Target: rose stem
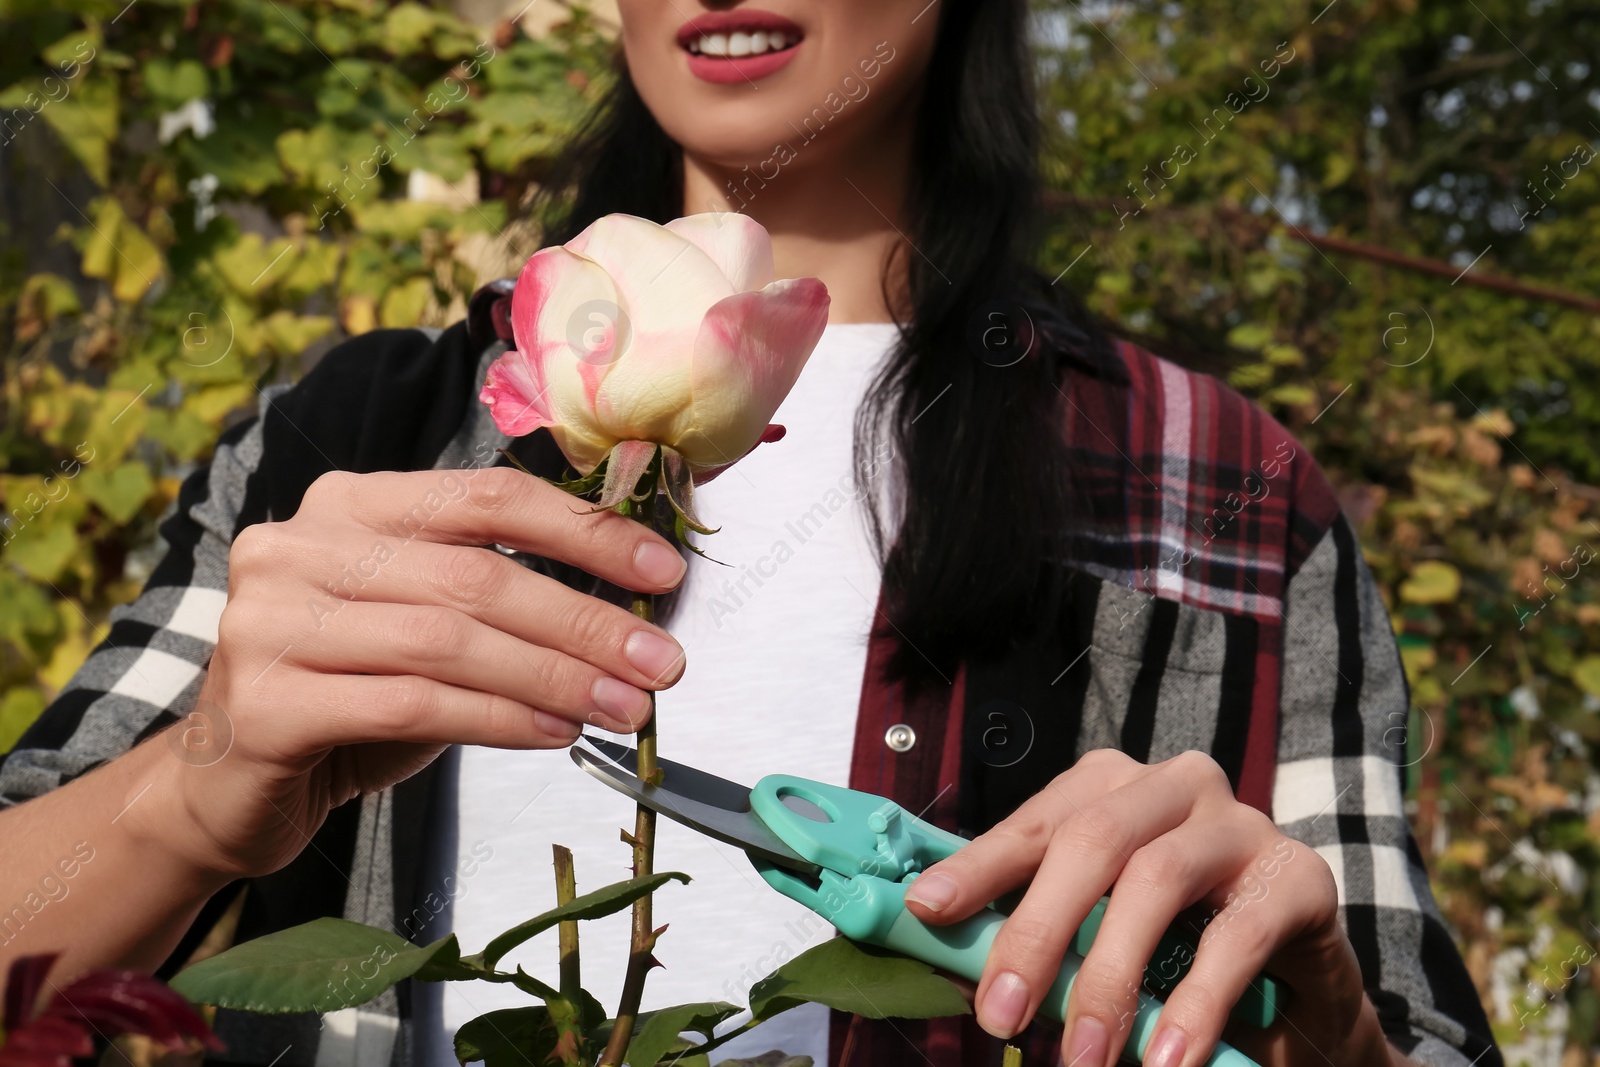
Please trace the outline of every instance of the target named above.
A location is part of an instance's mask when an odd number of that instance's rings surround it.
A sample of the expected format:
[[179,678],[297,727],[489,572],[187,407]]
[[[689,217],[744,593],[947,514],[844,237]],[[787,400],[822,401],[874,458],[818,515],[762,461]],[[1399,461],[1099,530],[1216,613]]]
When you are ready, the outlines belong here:
[[[600,1067],[620,1067],[628,1047],[641,1000],[647,974],[653,963],[654,933],[652,919],[652,897],[647,894],[633,903],[630,954],[620,1001],[610,1038],[600,1062]],[[656,820],[654,810],[638,804],[633,838],[635,878],[647,877],[653,872],[653,849]],[[657,779],[655,693],[650,691],[650,716],[637,735],[637,778],[653,784]],[[633,614],[649,623],[654,621],[654,599],[651,594],[635,595],[632,604]],[[653,491],[641,504],[639,520],[652,527],[655,496]],[[659,476],[660,452],[642,479],[653,488]]]
[[[578,921],[572,920],[558,923],[560,983],[560,992],[576,1006],[581,986]],[[556,881],[557,905],[565,905],[575,899],[575,874],[572,852],[562,845],[553,845],[553,858]]]
[[1004,1049],[1002,1067],[1022,1067],[1022,1055],[1021,1051],[1018,1047],[1007,1045]]

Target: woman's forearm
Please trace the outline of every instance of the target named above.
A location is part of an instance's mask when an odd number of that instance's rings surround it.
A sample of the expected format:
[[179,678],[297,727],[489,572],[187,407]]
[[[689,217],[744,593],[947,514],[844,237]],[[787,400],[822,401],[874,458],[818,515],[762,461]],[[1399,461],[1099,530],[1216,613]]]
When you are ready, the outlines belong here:
[[142,745],[75,781],[0,814],[0,968],[19,956],[60,953],[50,980],[58,985],[67,976],[95,967],[116,966],[153,970],[170,954],[206,900],[229,881],[225,874],[201,869],[169,844],[184,837],[170,773],[173,756],[160,740]]

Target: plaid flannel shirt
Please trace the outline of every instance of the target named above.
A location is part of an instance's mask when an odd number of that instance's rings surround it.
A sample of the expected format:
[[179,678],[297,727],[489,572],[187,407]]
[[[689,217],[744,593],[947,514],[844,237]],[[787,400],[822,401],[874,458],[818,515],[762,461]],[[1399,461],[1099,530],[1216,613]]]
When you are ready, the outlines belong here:
[[[1500,1067],[1479,998],[1436,906],[1401,804],[1407,688],[1384,604],[1324,475],[1284,429],[1222,384],[1115,341],[1103,361],[1071,366],[1060,377],[1062,423],[1081,520],[1072,538],[1061,610],[1004,655],[965,662],[946,691],[909,693],[881,675],[893,635],[871,639],[849,785],[888,796],[937,823],[970,835],[988,828],[1090,749],[1112,747],[1152,763],[1194,748],[1213,755],[1239,795],[1328,861],[1338,884],[1341,918],[1359,958],[1365,984],[1392,1043],[1422,1064]],[[226,600],[229,545],[247,525],[290,517],[311,481],[328,470],[462,470],[489,465],[507,445],[534,470],[557,472],[562,460],[545,434],[509,443],[475,398],[488,363],[507,347],[508,281],[480,290],[465,322],[445,331],[379,330],[339,345],[297,386],[264,390],[257,415],[222,435],[210,465],[189,477],[161,531],[169,549],[137,601],[114,612],[109,634],[0,766],[0,801],[14,805],[71,781],[188,714],[196,699]],[[282,871],[250,882],[237,934],[241,940],[330,914],[406,932],[425,891],[419,875],[446,756],[408,782],[335,810],[303,854]],[[407,983],[367,1004],[321,1017],[218,1014],[231,1063],[285,1067],[414,1067],[413,995]],[[966,1065],[999,1061],[1000,1047],[968,1019],[882,1025],[835,1015],[832,1061]],[[1028,1063],[1052,1063],[1060,1028],[1038,1023],[1027,1032]],[[236,893],[213,900],[167,967],[177,966]],[[27,936],[27,914],[0,917],[6,941]],[[582,580],[571,568],[525,560],[570,582]]]

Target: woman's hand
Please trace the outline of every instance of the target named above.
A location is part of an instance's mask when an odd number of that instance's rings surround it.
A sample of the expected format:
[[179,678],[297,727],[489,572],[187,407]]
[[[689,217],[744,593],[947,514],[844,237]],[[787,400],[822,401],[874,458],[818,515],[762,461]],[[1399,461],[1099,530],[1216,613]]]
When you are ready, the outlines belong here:
[[992,1034],[1007,1039],[1028,1024],[1053,981],[1074,932],[1102,896],[1111,898],[1096,938],[1071,991],[1062,1051],[1068,1067],[1110,1067],[1126,1043],[1146,965],[1179,912],[1200,903],[1212,917],[1188,939],[1194,948],[1192,969],[1171,993],[1143,1058],[1147,1067],[1198,1067],[1210,1056],[1235,1004],[1258,973],[1268,970],[1294,991],[1283,1017],[1267,1032],[1230,1029],[1229,1040],[1265,1066],[1309,1064],[1357,1067],[1407,1062],[1386,1043],[1363,987],[1358,963],[1338,921],[1336,884],[1327,863],[1311,849],[1282,835],[1266,815],[1235,800],[1224,772],[1210,757],[1193,751],[1149,767],[1111,749],[1091,752],[1001,823],[914,881],[906,899],[915,916],[934,925],[958,921],[1011,890],[1027,885],[1027,892],[997,935],[975,998],[978,1021]]
[[492,470],[324,475],[313,484],[292,519],[247,527],[233,543],[229,559],[229,592],[213,657],[194,715],[173,727],[157,795],[128,811],[150,839],[200,870],[236,877],[275,871],[297,855],[333,808],[364,792],[382,789],[420,770],[452,743],[532,750],[568,745],[586,723],[617,732],[634,731],[649,717],[649,693],[674,683],[683,669],[683,651],[669,635],[618,607],[579,593],[482,545],[498,544],[567,562],[631,590],[660,593],[676,585],[686,569],[676,550],[640,524],[608,511],[590,514],[582,502],[520,471]]

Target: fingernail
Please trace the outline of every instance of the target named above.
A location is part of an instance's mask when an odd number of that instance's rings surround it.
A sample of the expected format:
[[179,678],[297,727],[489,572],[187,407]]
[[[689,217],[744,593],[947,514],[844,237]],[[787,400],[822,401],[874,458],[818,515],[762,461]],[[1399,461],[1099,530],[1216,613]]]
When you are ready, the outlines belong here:
[[652,631],[640,629],[631,634],[625,642],[624,654],[631,665],[658,684],[675,674],[683,657],[682,649],[675,642]]
[[649,583],[665,586],[675,586],[686,570],[687,565],[683,557],[665,545],[655,540],[645,540],[636,548],[633,559],[636,572]]
[[594,683],[591,690],[592,698],[597,707],[623,724],[632,725],[644,719],[649,707],[649,695],[630,685],[610,677],[600,677]]
[[1010,972],[1002,972],[991,985],[983,1001],[981,1024],[990,1034],[1001,1039],[1007,1039],[1013,1036],[1021,1029],[1023,1016],[1028,1007],[1029,993],[1026,984],[1018,975]]
[[551,737],[570,741],[575,740],[581,732],[581,727],[569,721],[541,711],[534,711],[534,721],[537,728]]
[[957,886],[954,880],[943,874],[935,872],[930,872],[919,876],[912,881],[905,895],[907,901],[914,901],[935,912],[941,911],[953,903],[957,895]]
[[1146,1051],[1144,1061],[1146,1067],[1180,1067],[1187,1045],[1186,1035],[1180,1030],[1170,1027],[1162,1029],[1151,1042]]
[[1102,1022],[1092,1016],[1081,1016],[1074,1025],[1064,1059],[1065,1067],[1101,1067],[1105,1059],[1108,1042],[1107,1030]]

